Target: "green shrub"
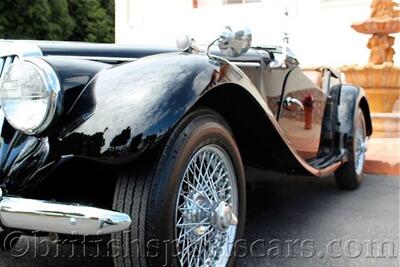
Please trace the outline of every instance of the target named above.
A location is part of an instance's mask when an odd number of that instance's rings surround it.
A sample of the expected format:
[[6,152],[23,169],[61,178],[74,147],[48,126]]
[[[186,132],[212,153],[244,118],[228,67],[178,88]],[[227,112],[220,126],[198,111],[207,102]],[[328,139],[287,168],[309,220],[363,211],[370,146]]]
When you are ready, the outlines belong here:
[[65,40],[114,43],[114,0],[12,0],[0,0],[0,38],[7,39],[27,39],[50,40]]

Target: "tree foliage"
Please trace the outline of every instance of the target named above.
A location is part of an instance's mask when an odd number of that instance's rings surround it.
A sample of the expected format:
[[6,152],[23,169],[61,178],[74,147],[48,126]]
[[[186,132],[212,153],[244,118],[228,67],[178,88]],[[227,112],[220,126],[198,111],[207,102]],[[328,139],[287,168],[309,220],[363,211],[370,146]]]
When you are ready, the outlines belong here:
[[28,39],[51,40],[67,40],[97,42],[114,42],[114,0],[10,0],[0,0],[0,38],[9,39]]

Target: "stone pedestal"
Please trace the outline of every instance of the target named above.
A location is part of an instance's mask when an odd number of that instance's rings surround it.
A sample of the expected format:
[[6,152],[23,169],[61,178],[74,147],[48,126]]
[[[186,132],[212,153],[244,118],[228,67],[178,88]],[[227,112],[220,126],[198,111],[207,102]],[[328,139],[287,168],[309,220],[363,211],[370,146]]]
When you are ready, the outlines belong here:
[[395,37],[388,35],[400,32],[400,12],[398,9],[398,4],[390,0],[373,0],[371,6],[372,11],[369,19],[363,22],[353,24],[352,28],[361,33],[373,35],[368,42],[367,46],[371,51],[369,62],[366,66],[345,66],[341,69],[345,75],[347,83],[357,85],[363,87],[366,91],[372,114],[373,126],[373,136],[378,137],[400,137],[400,67],[394,66],[393,57],[395,53],[393,46]]
[[357,66],[346,66],[342,68],[346,78],[347,83],[361,86],[366,91],[372,114],[374,137],[400,137],[400,68],[392,65],[394,64],[384,64],[380,65],[368,65],[363,67]]
[[371,110],[374,113],[389,113],[398,111],[400,103],[400,68],[392,65],[394,64],[383,64],[381,65],[353,66],[346,66],[342,68],[346,78],[347,83],[358,85],[364,88],[367,94]]

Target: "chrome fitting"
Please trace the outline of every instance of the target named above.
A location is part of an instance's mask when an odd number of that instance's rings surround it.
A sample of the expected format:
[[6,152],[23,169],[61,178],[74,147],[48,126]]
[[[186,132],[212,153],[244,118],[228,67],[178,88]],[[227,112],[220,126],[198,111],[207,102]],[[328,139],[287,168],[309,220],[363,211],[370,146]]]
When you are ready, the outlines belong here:
[[122,213],[108,210],[85,206],[75,205],[69,205],[47,201],[20,198],[3,196],[2,190],[0,188],[0,221],[2,226],[8,228],[47,232],[64,234],[87,235],[99,235],[122,231],[128,229],[131,223],[131,219],[129,215]]

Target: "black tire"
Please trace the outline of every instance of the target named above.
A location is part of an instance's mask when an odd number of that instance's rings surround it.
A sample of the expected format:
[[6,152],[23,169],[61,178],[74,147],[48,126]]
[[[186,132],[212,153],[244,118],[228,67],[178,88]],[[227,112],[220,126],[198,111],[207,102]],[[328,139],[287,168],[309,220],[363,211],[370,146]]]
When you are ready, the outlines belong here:
[[[219,146],[224,150],[231,160],[236,175],[239,204],[238,224],[236,230],[236,240],[241,238],[244,229],[245,213],[245,182],[244,171],[239,151],[229,127],[220,115],[208,109],[200,109],[191,113],[182,120],[173,131],[159,155],[135,164],[122,171],[117,183],[114,198],[114,209],[131,215],[132,221],[131,228],[126,232],[113,234],[113,254],[115,266],[162,266],[166,265],[179,266],[177,258],[172,255],[176,255],[176,246],[164,246],[175,239],[175,211],[178,192],[183,174],[189,161],[196,152],[203,147],[210,144]],[[232,266],[234,262],[234,257],[230,257],[227,266]],[[139,239],[139,242],[132,242]]]
[[[353,137],[351,143],[349,146],[349,160],[341,166],[336,170],[335,175],[335,179],[337,184],[340,189],[347,190],[353,190],[358,188],[361,184],[363,180],[364,175],[365,161],[365,149],[363,159],[361,165],[356,163],[357,159],[357,141],[356,139],[357,131],[361,130],[362,137],[365,143],[366,141],[366,125],[364,115],[362,109],[358,108],[355,119],[354,118]],[[361,167],[356,168],[360,165]]]

